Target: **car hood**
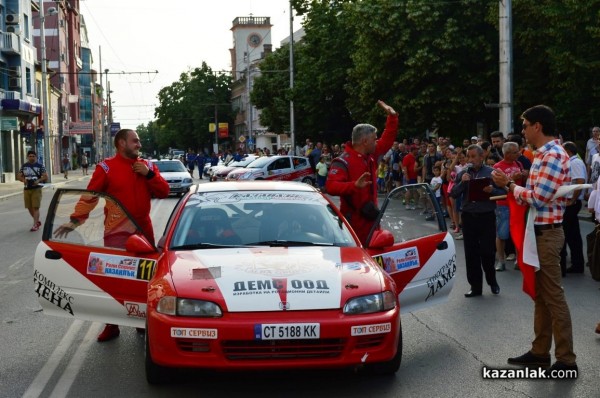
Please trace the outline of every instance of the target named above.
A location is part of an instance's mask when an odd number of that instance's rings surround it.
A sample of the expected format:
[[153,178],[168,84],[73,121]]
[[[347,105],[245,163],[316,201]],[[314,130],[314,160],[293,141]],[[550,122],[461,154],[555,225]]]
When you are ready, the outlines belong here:
[[350,297],[381,292],[383,284],[383,273],[374,261],[362,248],[318,247],[254,247],[246,248],[210,249],[176,252],[170,257],[172,281],[179,297],[200,298],[216,302],[229,312],[336,309],[340,309]]
[[262,169],[260,168],[255,168],[242,167],[238,168],[235,168],[231,170],[229,174],[235,175],[244,174],[248,172],[257,173],[262,172]]

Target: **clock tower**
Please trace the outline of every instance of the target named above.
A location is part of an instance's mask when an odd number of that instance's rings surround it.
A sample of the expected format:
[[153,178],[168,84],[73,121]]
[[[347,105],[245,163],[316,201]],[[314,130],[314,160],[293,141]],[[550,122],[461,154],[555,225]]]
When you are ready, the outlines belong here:
[[233,48],[229,50],[231,54],[232,75],[234,80],[240,79],[251,64],[263,57],[264,49],[265,45],[271,48],[271,28],[270,17],[255,17],[251,15],[247,17],[238,17],[234,19],[231,30],[233,33]]

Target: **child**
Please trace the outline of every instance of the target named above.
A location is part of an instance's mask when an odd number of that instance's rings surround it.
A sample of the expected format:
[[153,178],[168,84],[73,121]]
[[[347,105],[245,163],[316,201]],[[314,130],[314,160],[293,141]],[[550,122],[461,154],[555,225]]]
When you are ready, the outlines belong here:
[[387,163],[383,158],[378,165],[377,174],[377,178],[378,192],[381,193],[386,193],[385,180],[387,173]]
[[318,187],[322,190],[323,190],[326,182],[326,180],[328,169],[327,165],[325,162],[325,157],[321,156],[318,164],[315,166],[317,174],[317,179]]
[[431,183],[430,185],[432,190],[434,191],[436,199],[441,209],[442,208],[441,195],[441,188],[443,181],[442,182],[441,171],[441,166],[437,165],[433,167],[433,169],[434,177],[432,178]]

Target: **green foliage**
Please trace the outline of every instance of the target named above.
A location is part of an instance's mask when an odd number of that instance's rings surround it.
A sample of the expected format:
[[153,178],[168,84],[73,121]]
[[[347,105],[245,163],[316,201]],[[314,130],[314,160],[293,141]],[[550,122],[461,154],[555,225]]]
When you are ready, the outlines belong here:
[[[401,134],[405,136],[421,135],[435,123],[440,129],[440,134],[452,136],[456,141],[472,135],[479,123],[488,132],[498,128],[498,109],[486,109],[484,103],[497,103],[499,99],[499,67],[498,0],[291,0],[296,13],[304,16],[305,37],[294,45],[294,88],[290,90],[289,69],[289,46],[284,46],[271,54],[260,64],[261,74],[254,82],[251,100],[261,111],[261,124],[278,133],[290,130],[290,99],[294,102],[296,143],[308,137],[333,143],[348,140],[353,124],[365,121],[382,127],[385,115],[375,106],[378,99],[386,101],[399,111]],[[600,60],[598,46],[600,35],[600,0],[512,0],[514,121],[518,127],[520,113],[534,104],[545,103],[556,110],[561,132],[571,139],[583,139],[589,126],[600,123]],[[211,142],[206,126],[212,119],[214,98],[207,90],[215,85],[215,74],[203,63],[202,67],[181,75],[180,80],[160,91],[155,140],[159,148],[167,146],[194,147]],[[229,80],[219,75],[218,87],[219,103],[227,103],[229,99]],[[219,115],[224,114],[231,107],[219,106]]]
[[205,62],[201,67],[193,69],[181,74],[179,80],[160,90],[158,95],[159,105],[155,110],[155,117],[157,118],[156,141],[159,149],[164,153],[169,147],[185,149],[189,148],[198,149],[209,147],[214,141],[214,134],[209,132],[209,123],[214,123],[215,115],[215,105],[218,109],[218,122],[232,122],[232,112],[230,102],[230,80],[228,76],[216,74]]

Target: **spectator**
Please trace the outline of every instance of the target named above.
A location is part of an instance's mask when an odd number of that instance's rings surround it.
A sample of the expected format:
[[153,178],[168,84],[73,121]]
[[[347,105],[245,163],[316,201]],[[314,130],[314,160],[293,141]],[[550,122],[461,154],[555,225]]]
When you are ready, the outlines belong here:
[[430,184],[433,177],[434,177],[433,168],[437,161],[442,160],[442,156],[438,153],[436,149],[436,145],[430,142],[427,146],[427,151],[423,158],[423,162],[422,177],[424,183]]
[[[402,162],[402,171],[404,176],[406,180],[406,184],[416,184],[418,175],[418,153],[419,147],[413,144],[410,148],[410,152],[405,156]],[[408,190],[405,197],[406,205],[406,210],[412,210],[416,209],[417,202],[418,198],[418,190]]]
[[550,371],[578,370],[573,345],[572,325],[569,309],[561,283],[560,252],[564,242],[564,234],[562,226],[566,198],[555,198],[559,186],[570,184],[569,156],[560,145],[556,135],[556,124],[554,112],[546,105],[539,105],[528,109],[520,116],[523,121],[523,130],[526,140],[537,149],[532,168],[525,187],[518,186],[500,171],[494,171],[493,180],[498,186],[505,187],[518,201],[535,207],[537,211],[533,221],[539,266],[535,276],[534,339],[530,350],[521,356],[508,358],[508,364],[531,366],[549,366],[551,362],[550,352],[554,338],[556,362],[550,367]]
[[315,171],[316,173],[316,166],[320,161],[320,159],[322,155],[322,144],[321,142],[317,142],[315,148],[310,152],[308,156],[311,167],[314,173]]
[[326,181],[328,171],[328,167],[325,161],[325,157],[321,156],[316,166],[316,170],[318,187],[322,190],[324,189]]
[[197,156],[196,158],[196,162],[198,167],[199,175],[199,179],[203,179],[204,169],[204,167],[207,161],[207,159],[202,151],[200,151]]
[[448,210],[452,222],[451,227],[452,231],[456,234],[454,239],[462,240],[463,236],[461,232],[461,224],[460,211],[462,203],[462,200],[460,196],[456,198],[451,195],[450,194],[457,181],[456,180],[457,175],[466,167],[466,157],[463,151],[462,147],[458,147],[453,156],[452,161],[447,169],[447,176],[449,183],[447,193],[448,191],[449,205]]
[[486,281],[494,295],[499,294],[500,288],[497,282],[494,266],[495,258],[495,211],[496,203],[485,198],[481,191],[490,195],[501,195],[505,192],[490,183],[484,187],[475,186],[473,181],[482,178],[491,178],[493,168],[483,164],[483,149],[478,145],[470,145],[467,150],[470,166],[461,171],[456,178],[456,182],[451,191],[451,196],[455,198],[462,197],[461,219],[463,224],[464,248],[467,275],[467,279],[471,287],[470,291],[465,293],[465,297],[470,298],[482,295],[483,274],[485,274]]
[[385,159],[383,157],[380,161],[377,171],[377,179],[378,193],[386,193],[385,180],[388,170],[388,165]]
[[29,150],[27,153],[27,162],[23,164],[17,175],[17,179],[24,183],[24,205],[33,219],[33,225],[30,230],[33,232],[38,231],[41,226],[40,215],[40,211],[42,196],[42,183],[47,181],[48,176],[45,168],[41,163],[37,162],[37,155],[35,151]]
[[[189,147],[186,157],[186,164],[191,176],[193,177],[195,165],[196,164],[198,155],[190,148]],[[202,169],[199,170],[200,178],[202,174]]]
[[592,135],[586,143],[586,148],[585,157],[584,161],[588,168],[588,173],[590,172],[589,168],[591,164],[592,158],[593,155],[598,153],[598,146],[600,142],[600,127],[594,126],[592,129]]
[[[562,226],[563,225],[565,240],[560,255],[560,262],[562,275],[566,277],[566,273],[583,273],[585,261],[583,251],[583,242],[580,229],[578,214],[582,207],[583,194],[583,190],[575,190],[567,199]],[[575,143],[568,141],[563,144],[563,147],[570,158],[571,184],[584,184],[587,180],[586,164],[577,156],[577,147]],[[571,260],[571,267],[566,268],[567,246],[569,248]]]
[[88,175],[89,159],[86,153],[84,152],[83,151],[81,158],[81,163],[83,175]]
[[[430,183],[431,189],[434,191],[436,199],[441,209],[444,209],[442,202],[442,189],[443,181],[441,175],[441,166],[436,164],[433,168],[434,177],[432,179]],[[433,220],[434,218],[433,214],[425,220]]]
[[66,152],[63,156],[62,160],[62,164],[64,176],[65,179],[68,179],[68,172],[71,168],[70,164],[70,160],[68,155]]
[[491,154],[495,153],[502,159],[504,156],[502,151],[502,147],[505,141],[505,137],[501,131],[495,131],[490,134],[490,135],[492,146],[490,153]]
[[[509,231],[509,225],[510,213],[508,203],[505,199],[496,200],[496,253],[498,261],[495,270],[501,272],[506,270],[506,264],[505,243],[511,239]],[[519,185],[523,186],[527,174],[524,173],[523,166],[516,160],[520,153],[518,145],[513,142],[504,142],[502,150],[505,158],[497,162],[493,167],[497,169],[501,170]],[[493,156],[497,156],[495,153]]]

